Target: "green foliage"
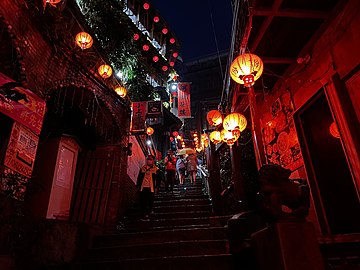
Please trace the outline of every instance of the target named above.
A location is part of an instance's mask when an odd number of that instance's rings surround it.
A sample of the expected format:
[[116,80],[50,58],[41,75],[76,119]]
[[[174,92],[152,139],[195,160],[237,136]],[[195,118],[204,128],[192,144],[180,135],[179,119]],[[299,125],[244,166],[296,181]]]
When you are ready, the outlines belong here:
[[103,53],[110,62],[115,71],[123,71],[128,75],[127,80],[122,82],[127,86],[129,96],[132,101],[136,101],[149,100],[153,99],[153,93],[152,88],[146,80],[147,68],[141,58],[141,52],[134,42],[133,37],[134,33],[131,21],[123,11],[124,6],[122,1],[110,0],[105,1],[101,0],[77,0],[77,3],[81,10],[87,22],[92,29],[101,47]]

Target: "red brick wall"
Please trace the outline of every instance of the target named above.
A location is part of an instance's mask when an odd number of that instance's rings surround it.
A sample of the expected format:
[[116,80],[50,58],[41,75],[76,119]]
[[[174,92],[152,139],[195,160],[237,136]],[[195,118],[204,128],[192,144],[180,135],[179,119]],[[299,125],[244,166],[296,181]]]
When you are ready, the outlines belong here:
[[14,35],[14,43],[13,45],[21,56],[21,61],[22,71],[26,76],[23,81],[24,86],[28,88],[44,99],[50,91],[56,91],[56,88],[63,87],[73,84],[84,87],[95,94],[107,106],[101,109],[107,113],[109,117],[114,119],[121,133],[120,138],[117,138],[119,149],[117,164],[120,174],[113,177],[118,178],[119,192],[121,193],[111,198],[113,205],[119,206],[121,210],[113,212],[115,216],[124,212],[124,206],[119,204],[128,201],[127,197],[132,194],[133,187],[128,184],[128,180],[126,172],[127,166],[127,157],[125,149],[128,143],[128,137],[127,133],[129,129],[130,115],[129,106],[119,99],[116,94],[108,88],[85,68],[73,61],[70,53],[57,50],[42,33],[39,28],[38,21],[35,22],[34,15],[34,11],[26,5],[26,1],[0,0],[0,15],[4,18],[3,22]]

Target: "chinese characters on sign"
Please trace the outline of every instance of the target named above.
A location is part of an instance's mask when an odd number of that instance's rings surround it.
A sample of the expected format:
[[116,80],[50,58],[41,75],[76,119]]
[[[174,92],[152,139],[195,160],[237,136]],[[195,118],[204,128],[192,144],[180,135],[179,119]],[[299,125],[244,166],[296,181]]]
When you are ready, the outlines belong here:
[[145,101],[143,102],[133,102],[132,107],[132,114],[131,131],[134,132],[141,132],[145,131],[146,112],[146,108],[147,102]]
[[147,116],[150,118],[155,118],[162,117],[162,102],[160,101],[148,101],[147,104]]
[[0,112],[8,116],[26,126],[30,129],[37,134],[40,134],[41,129],[46,108],[46,103],[33,93],[27,89],[17,86],[17,83],[12,80],[1,73],[0,74]]
[[190,118],[191,116],[190,96],[190,83],[179,83],[178,86],[178,117],[181,118]]
[[32,172],[38,144],[38,136],[34,134],[31,130],[17,122],[14,123],[5,157],[4,164],[7,167],[27,177],[31,177]]

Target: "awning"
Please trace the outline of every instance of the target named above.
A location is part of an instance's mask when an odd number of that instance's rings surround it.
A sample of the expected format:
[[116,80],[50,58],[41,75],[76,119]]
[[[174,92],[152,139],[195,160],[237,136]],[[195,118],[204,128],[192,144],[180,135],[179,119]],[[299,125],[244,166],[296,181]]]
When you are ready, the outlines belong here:
[[21,87],[20,83],[16,82],[8,77],[1,73],[0,74],[0,112],[29,128],[34,132],[39,135],[41,130],[46,109],[46,103],[31,91],[22,87]]

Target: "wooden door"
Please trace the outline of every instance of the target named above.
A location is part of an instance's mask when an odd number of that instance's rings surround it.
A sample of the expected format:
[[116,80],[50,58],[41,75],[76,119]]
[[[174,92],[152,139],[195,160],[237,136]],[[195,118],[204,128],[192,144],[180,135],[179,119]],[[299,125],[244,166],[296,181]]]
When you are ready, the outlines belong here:
[[95,224],[102,226],[105,224],[106,216],[108,209],[111,186],[114,176],[119,174],[115,171],[120,167],[115,163],[119,156],[119,148],[108,146],[106,147],[100,147],[93,151],[84,152],[79,159],[77,169],[74,186],[71,216],[73,221]]

